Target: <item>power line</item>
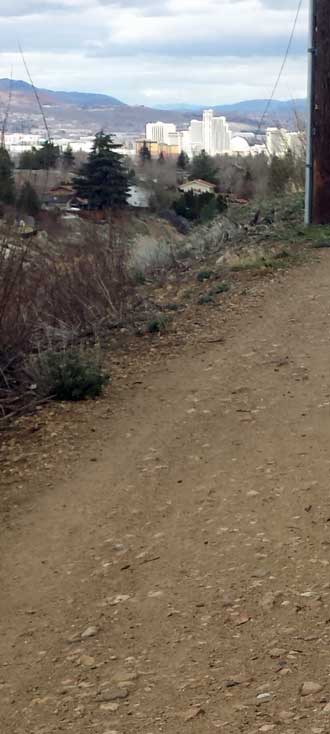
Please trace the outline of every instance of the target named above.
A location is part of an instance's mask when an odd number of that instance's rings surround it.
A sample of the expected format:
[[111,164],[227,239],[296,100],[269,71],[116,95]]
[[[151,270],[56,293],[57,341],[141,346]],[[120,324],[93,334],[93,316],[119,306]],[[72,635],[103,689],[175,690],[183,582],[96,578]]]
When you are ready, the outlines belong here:
[[303,4],[303,0],[299,0],[293,23],[293,24],[288,42],[278,75],[275,82],[270,96],[268,100],[259,123],[256,134],[260,132],[264,121],[274,97],[280,81],[288,58],[291,48],[297,25],[301,9]]
[[51,142],[51,136],[47,121],[42,105],[38,92],[35,86],[32,78],[25,58],[23,52],[22,47],[18,41],[18,46],[26,72],[28,76],[30,82],[35,96],[37,101],[38,105],[44,124],[47,133],[48,141]]
[[13,88],[13,69],[11,68],[10,82],[9,83],[8,98],[7,105],[4,114],[1,132],[1,148],[5,148],[5,136],[10,110],[12,100]]

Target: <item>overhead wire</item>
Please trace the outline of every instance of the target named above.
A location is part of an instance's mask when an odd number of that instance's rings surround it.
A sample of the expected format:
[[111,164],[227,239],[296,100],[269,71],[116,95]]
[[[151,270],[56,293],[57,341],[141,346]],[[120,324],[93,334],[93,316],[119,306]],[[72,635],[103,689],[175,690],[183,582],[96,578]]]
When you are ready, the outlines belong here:
[[262,115],[260,119],[256,133],[257,136],[260,132],[269,109],[273,100],[281,79],[285,67],[290,53],[297,25],[304,0],[298,0],[298,4],[294,18],[292,27],[288,42],[280,68],[271,92],[271,94],[266,104]]
[[[39,94],[37,89],[34,83],[26,60],[20,43],[21,42],[17,41],[18,47],[25,69],[33,90],[42,118],[47,135],[47,139],[48,143],[52,144],[52,138],[46,117]],[[48,188],[49,173],[49,169],[47,167],[43,190],[44,196]]]
[[50,143],[52,139],[50,131],[42,104],[36,87],[35,86],[27,64],[22,48],[20,43],[18,41],[18,47],[24,66],[30,82],[37,102],[44,124],[47,135],[48,140]]
[[9,84],[7,105],[5,109],[2,123],[1,132],[1,148],[5,148],[5,138],[10,111],[12,99],[13,89],[13,70],[11,67],[11,72]]

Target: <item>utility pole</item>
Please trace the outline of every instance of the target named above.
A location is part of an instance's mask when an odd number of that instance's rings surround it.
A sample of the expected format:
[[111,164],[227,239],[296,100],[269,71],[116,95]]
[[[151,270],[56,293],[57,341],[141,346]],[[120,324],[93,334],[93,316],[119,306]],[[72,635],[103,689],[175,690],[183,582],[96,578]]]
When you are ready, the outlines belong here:
[[306,174],[306,214],[305,219],[307,224],[330,224],[330,218],[330,5],[329,0],[310,0],[309,76],[308,105],[307,155]]

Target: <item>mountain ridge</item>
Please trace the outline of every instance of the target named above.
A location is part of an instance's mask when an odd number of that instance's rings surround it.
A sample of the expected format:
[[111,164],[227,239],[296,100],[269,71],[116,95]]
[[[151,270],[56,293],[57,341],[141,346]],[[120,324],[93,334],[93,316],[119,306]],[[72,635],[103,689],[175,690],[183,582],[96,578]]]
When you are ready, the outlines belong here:
[[[87,92],[65,91],[58,91],[35,87],[38,95],[44,95],[49,98],[45,103],[50,100],[71,104],[86,106],[100,105],[101,106],[128,106],[123,102],[116,98],[106,94],[93,93]],[[6,78],[0,78],[0,92],[24,93],[34,95],[34,91],[31,84],[22,80],[13,80]]]
[[[228,104],[218,104],[214,105],[206,104],[197,105],[188,103],[177,103],[160,105],[156,108],[161,111],[170,110],[200,112],[206,109],[213,109],[214,111],[233,112],[263,113],[264,110],[269,102],[267,99],[250,99]],[[274,99],[270,104],[270,110],[282,111],[298,109],[300,111],[306,110],[307,100],[304,98],[296,98],[298,99],[282,100]]]
[[[102,128],[108,131],[143,135],[146,122],[157,122],[160,118],[164,122],[171,122],[186,128],[193,116],[201,118],[203,108],[212,108],[216,114],[224,114],[230,123],[253,129],[257,127],[265,108],[267,100],[258,99],[241,101],[233,104],[215,105],[195,105],[175,103],[154,108],[143,105],[129,105],[111,95],[85,92],[56,91],[35,87],[47,118],[49,108],[53,125],[60,126],[65,130],[74,121],[79,126],[93,133]],[[9,106],[8,129],[15,128],[15,118],[23,118],[30,127],[40,114],[32,85],[25,81],[2,78],[0,82],[0,113],[2,108],[2,115]],[[279,124],[294,130],[297,123],[297,117],[304,117],[306,113],[306,99],[295,100],[273,100],[264,121],[265,125]]]

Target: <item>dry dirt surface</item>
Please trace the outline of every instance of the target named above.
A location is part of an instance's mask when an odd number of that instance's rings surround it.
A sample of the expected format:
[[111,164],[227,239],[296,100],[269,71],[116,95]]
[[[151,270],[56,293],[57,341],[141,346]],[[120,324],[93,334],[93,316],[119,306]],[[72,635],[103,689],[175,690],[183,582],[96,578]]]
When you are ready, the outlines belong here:
[[228,734],[267,732],[317,734],[330,732],[330,512],[329,489],[330,457],[330,253],[323,252],[319,261],[295,269],[264,286],[264,296],[227,326],[225,342],[206,340],[183,345],[173,357],[159,362],[133,390],[117,396],[117,410],[102,422],[102,452],[91,432],[87,451],[64,475],[61,456],[50,474],[41,470],[34,475],[35,494],[4,526],[1,535],[0,734],[199,734],[219,731]]

